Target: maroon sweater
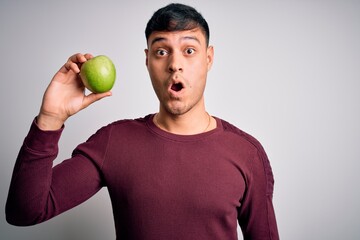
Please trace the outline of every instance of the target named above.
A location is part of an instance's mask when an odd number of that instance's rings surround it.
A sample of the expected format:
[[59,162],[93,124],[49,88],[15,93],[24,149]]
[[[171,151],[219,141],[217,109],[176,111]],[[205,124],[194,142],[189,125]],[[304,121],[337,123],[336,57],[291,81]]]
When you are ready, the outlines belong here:
[[53,162],[58,152],[58,143],[62,130],[54,131],[42,131],[33,123],[20,151],[15,165],[6,206],[6,217],[8,222],[15,225],[32,225],[49,219],[83,202],[92,196],[104,186],[108,188],[112,203],[117,239],[162,240],[188,239],[207,240],[237,240],[237,220],[240,225],[245,239],[279,239],[272,201],[273,187],[273,174],[267,157],[261,145],[254,138],[217,117],[217,128],[205,133],[187,136],[170,134],[156,127],[152,121],[153,115],[149,115],[144,118],[118,121],[100,129],[84,143],[80,144],[74,151],[71,158],[53,167]]

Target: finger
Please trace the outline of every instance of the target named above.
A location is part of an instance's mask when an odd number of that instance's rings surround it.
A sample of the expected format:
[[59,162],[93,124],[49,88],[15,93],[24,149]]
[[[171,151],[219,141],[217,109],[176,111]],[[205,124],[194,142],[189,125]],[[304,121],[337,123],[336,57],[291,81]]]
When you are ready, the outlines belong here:
[[87,59],[83,54],[79,53],[75,55],[77,60],[76,62],[81,63],[83,63],[87,61]]
[[59,70],[59,72],[63,73],[67,73],[69,70],[66,65],[65,63]]
[[85,97],[83,103],[84,108],[97,101],[103,98],[108,97],[112,95],[112,92],[110,91],[102,93],[92,93]]
[[68,62],[81,63],[86,62],[84,61],[88,61],[87,60],[84,55],[80,53],[77,53],[75,54],[70,57],[69,56]]
[[75,63],[69,60],[69,61],[64,64],[65,69],[68,71],[72,70],[73,72],[78,73],[80,72],[79,66]]
[[[86,62],[86,58],[82,55],[83,54],[77,53],[68,58],[67,62],[63,65],[59,71],[63,73],[66,73],[70,71],[71,70],[76,73],[79,73],[80,71],[79,67],[76,63],[80,61],[85,59],[85,60]],[[84,59],[82,59],[83,57]]]
[[80,72],[80,68],[82,64],[83,63],[92,58],[93,58],[93,55],[89,53],[84,54],[78,53],[76,53],[68,58],[68,60],[59,71],[65,73],[71,70],[76,73],[78,73]]
[[87,60],[89,60],[89,59],[93,58],[93,55],[89,53],[87,53],[84,55]]
[[87,57],[91,57],[89,58],[93,57],[90,55],[86,57],[86,56],[80,53],[79,53],[72,55],[68,60],[68,62],[67,67],[75,72],[75,73],[79,73],[80,72],[80,68],[82,64],[88,60]]
[[59,70],[59,72],[66,74],[67,73],[70,71],[74,71],[72,72],[77,73],[79,72],[79,67],[74,65],[70,62],[66,62]]

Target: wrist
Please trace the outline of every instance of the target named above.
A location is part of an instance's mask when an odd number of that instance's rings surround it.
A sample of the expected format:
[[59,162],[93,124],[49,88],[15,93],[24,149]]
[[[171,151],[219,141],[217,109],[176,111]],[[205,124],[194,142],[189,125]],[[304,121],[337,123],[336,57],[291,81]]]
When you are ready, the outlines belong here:
[[36,123],[38,127],[42,130],[47,131],[58,130],[63,126],[65,121],[59,118],[53,116],[49,116],[41,113],[37,116],[36,121]]

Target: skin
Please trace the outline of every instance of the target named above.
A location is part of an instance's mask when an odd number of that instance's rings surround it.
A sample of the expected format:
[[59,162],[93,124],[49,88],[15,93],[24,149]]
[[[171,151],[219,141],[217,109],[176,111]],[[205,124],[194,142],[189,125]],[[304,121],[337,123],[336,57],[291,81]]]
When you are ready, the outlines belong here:
[[[215,119],[210,118],[205,109],[204,92],[206,84],[207,74],[211,68],[213,61],[214,52],[212,46],[207,46],[205,35],[198,27],[191,30],[171,32],[155,32],[151,34],[148,40],[148,49],[145,50],[146,58],[146,64],[154,90],[160,102],[159,113],[155,116],[154,121],[156,125],[166,131],[177,134],[187,135],[200,133],[211,130],[216,127]],[[183,88],[179,91],[175,91],[170,88],[175,84],[181,84]]]
[[[188,135],[200,133],[216,128],[216,120],[209,116],[205,110],[204,95],[203,96],[208,72],[211,68],[214,54],[213,47],[207,45],[204,33],[198,28],[191,30],[171,32],[155,32],[150,35],[148,41],[148,49],[145,49],[146,60],[146,64],[154,90],[158,97],[160,104],[159,111],[154,118],[154,123],[163,130],[176,134]],[[84,54],[78,53],[71,56],[54,76],[44,94],[42,104],[37,119],[37,124],[41,130],[55,130],[60,129],[68,118],[97,101],[103,98],[111,96],[112,92],[85,94],[85,88],[80,79],[79,75],[80,69],[82,64],[93,57],[91,54]],[[174,84],[181,85],[182,89],[178,91],[171,89]]]
[[54,76],[44,94],[42,104],[37,119],[37,124],[41,130],[55,130],[60,129],[68,118],[93,103],[103,98],[111,95],[110,91],[105,93],[97,94],[92,93],[88,95],[85,95],[85,88],[79,76],[80,68],[82,64],[93,57],[91,54],[82,54],[78,53],[71,56],[67,61]]

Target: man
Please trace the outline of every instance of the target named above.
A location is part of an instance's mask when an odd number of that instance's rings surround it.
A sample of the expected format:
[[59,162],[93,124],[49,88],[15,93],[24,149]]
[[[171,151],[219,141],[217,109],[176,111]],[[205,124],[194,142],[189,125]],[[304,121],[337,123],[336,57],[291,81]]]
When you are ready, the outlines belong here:
[[87,200],[105,185],[108,189],[112,203],[117,239],[168,239],[219,239],[224,240],[237,239],[237,220],[240,225],[245,239],[279,239],[272,202],[273,177],[270,165],[264,150],[254,138],[223,120],[209,115],[205,110],[204,96],[207,74],[213,62],[213,47],[209,45],[209,28],[204,18],[193,8],[179,4],[170,4],[154,13],[145,30],[147,40],[146,63],[152,83],[160,104],[158,113],[133,120],[120,120],[102,128],[74,150],[71,158],[52,168],[52,163],[58,153],[58,141],[68,118],[98,100],[111,95],[110,92],[86,95],[78,75],[81,64],[92,58],[91,54],[74,54],[54,76],[45,93],[40,111],[33,123],[20,151],[15,166],[6,207],[6,216],[9,223],[17,225],[32,225],[49,219]]

